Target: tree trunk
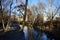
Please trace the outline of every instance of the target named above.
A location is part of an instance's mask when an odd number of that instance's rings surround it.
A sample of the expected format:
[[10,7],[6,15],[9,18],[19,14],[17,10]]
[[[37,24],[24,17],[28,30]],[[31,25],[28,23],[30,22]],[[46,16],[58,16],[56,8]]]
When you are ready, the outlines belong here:
[[10,28],[11,16],[11,8],[12,2],[10,5],[10,11],[9,18],[7,22],[6,30],[4,31],[8,31],[8,28]]
[[2,0],[0,0],[1,5],[0,3],[1,7],[2,12],[1,10],[2,16],[2,21],[3,29],[5,29],[4,24],[3,15],[2,4]]
[[28,0],[26,0],[25,9],[24,15],[22,16],[24,16],[23,19],[23,26],[20,30],[20,31],[23,30],[25,23],[27,11],[27,8]]

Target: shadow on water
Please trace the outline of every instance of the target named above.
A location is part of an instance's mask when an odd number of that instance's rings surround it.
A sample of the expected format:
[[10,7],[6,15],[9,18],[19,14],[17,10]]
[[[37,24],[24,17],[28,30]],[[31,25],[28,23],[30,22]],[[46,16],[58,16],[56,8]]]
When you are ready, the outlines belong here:
[[[23,31],[13,30],[7,32],[1,31],[0,32],[0,40],[25,40],[25,36]],[[0,30],[3,29],[2,24],[0,24]],[[16,25],[15,24],[15,26],[16,26]],[[2,35],[2,33],[3,33],[3,34]]]
[[[9,31],[4,34],[5,35],[0,36],[0,40],[27,40],[28,37],[26,36],[28,36],[27,31],[25,28],[24,31],[18,32],[20,31]],[[49,40],[51,39],[47,38],[47,36],[43,31],[41,35],[41,32],[37,31],[38,30],[33,30],[33,32],[32,32],[34,40]]]
[[49,39],[45,33],[43,31],[42,33],[38,31],[34,30],[34,40],[49,40]]
[[[27,27],[24,27],[26,28],[22,31],[14,31],[16,30],[6,32],[4,35],[0,35],[0,40],[28,40],[28,34]],[[50,38],[48,38],[46,34],[45,34],[43,31],[41,35],[41,32],[38,31],[34,29],[30,31],[32,31],[32,33],[34,40],[50,40]]]
[[8,31],[10,32],[6,32],[4,35],[0,36],[0,40],[25,40],[24,32],[22,30],[21,32],[17,31]]

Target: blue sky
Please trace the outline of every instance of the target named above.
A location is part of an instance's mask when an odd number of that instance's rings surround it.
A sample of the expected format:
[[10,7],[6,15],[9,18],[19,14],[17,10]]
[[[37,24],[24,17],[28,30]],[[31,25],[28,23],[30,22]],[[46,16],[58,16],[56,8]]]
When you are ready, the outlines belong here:
[[[46,4],[48,6],[46,8],[47,12],[49,7],[48,4],[49,6],[48,2],[49,4],[48,0],[28,0],[28,6],[31,7],[32,5],[36,5],[37,6],[39,1],[40,2],[41,2]],[[58,0],[54,0],[54,4],[52,4],[57,6],[60,5],[60,0]],[[12,7],[16,6],[16,0],[13,0],[14,3],[13,3]],[[24,4],[26,0],[23,0]],[[20,3],[18,0],[18,5]],[[57,2],[57,1],[58,1],[58,5]],[[54,8],[53,6],[52,8]]]
[[[28,6],[37,5],[38,2],[46,3],[48,6],[48,4],[47,0],[28,0]],[[60,0],[59,0],[54,0],[55,5],[57,2],[58,1],[59,5],[60,4]],[[14,0],[14,6],[16,2],[16,1],[17,0]],[[23,0],[24,3],[26,0]],[[18,2],[19,2],[19,1],[18,0]]]
[[[37,5],[39,4],[36,4],[40,1],[40,2],[45,3],[48,5],[49,5],[47,1],[47,0],[28,0],[28,6]],[[54,3],[57,4],[57,1],[58,1],[58,4],[60,4],[60,0],[56,0],[54,0]],[[13,6],[17,5],[16,4],[16,0],[13,0],[14,4],[13,2]],[[24,3],[26,0],[23,0]],[[18,2],[20,3],[19,0]]]
[[[49,1],[47,0],[28,0],[28,6],[36,5],[37,6],[39,1],[40,2],[47,4],[46,5],[46,9],[48,12],[49,8]],[[52,8],[50,8],[51,10],[54,9],[55,11],[56,6],[59,6],[60,4],[60,0],[54,0],[52,6]]]
[[39,2],[36,0],[28,0],[28,5],[30,6],[35,5]]

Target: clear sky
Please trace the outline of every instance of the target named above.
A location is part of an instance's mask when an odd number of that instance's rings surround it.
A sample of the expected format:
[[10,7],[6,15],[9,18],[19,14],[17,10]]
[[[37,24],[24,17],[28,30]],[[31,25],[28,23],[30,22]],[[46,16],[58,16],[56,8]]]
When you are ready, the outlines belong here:
[[[46,3],[48,6],[49,1],[48,3],[48,0],[28,0],[28,6],[37,5],[39,5],[36,3],[41,2]],[[58,1],[58,5],[59,3],[60,5],[60,0],[58,0],[54,0],[54,4],[57,4],[57,2]],[[14,3],[13,3],[15,6],[16,0],[13,0]],[[24,4],[26,0],[23,0]],[[20,1],[17,2],[20,3]]]
[[[37,5],[38,5],[38,2],[41,2],[46,4],[47,5],[46,9],[48,12],[49,8],[48,10],[49,6],[49,4],[48,0],[28,0],[28,6]],[[56,5],[57,7],[60,6],[60,0],[54,0],[53,4],[52,7],[53,5],[52,9],[50,7],[51,11],[53,9],[55,9]],[[60,15],[60,13],[58,13],[57,16]]]
[[[32,7],[30,6],[35,5],[37,6],[39,1],[40,2],[47,4],[45,5],[47,5],[46,9],[48,12],[49,4],[48,0],[28,0],[28,7]],[[59,6],[60,4],[60,0],[54,0],[54,4],[53,5]],[[14,3],[13,3],[12,7],[16,6],[16,0],[13,0]],[[24,4],[26,0],[23,0]],[[18,5],[20,2],[21,1],[18,1]],[[54,7],[55,6],[51,7],[54,8]],[[58,4],[57,5],[57,3],[58,3]]]
[[38,2],[38,0],[28,0],[28,4],[29,6],[36,5]]

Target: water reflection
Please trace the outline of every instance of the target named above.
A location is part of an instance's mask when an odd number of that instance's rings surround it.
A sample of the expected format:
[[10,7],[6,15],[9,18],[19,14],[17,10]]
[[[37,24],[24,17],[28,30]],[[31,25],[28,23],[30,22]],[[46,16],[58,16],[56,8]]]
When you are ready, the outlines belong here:
[[[19,31],[15,32],[17,31],[10,31],[5,34],[6,35],[0,36],[0,40],[28,40],[28,28],[26,27],[24,27],[24,30],[20,32]],[[50,40],[50,38],[48,38],[46,34],[45,34],[43,31],[41,36],[41,32],[38,31],[34,29],[30,29],[30,34],[29,32],[30,36],[31,39],[31,37],[34,38],[30,40]],[[54,40],[53,38],[52,40]]]
[[28,40],[27,36],[28,38],[28,34],[27,27],[26,28],[25,26],[23,31],[25,36],[25,40]]
[[[38,31],[33,29],[32,31],[31,29],[32,33],[31,35],[33,36],[34,40],[49,40],[51,39],[47,38],[47,36],[43,31],[42,36],[40,34],[42,33]],[[25,39],[28,40],[28,31],[26,30],[28,30],[26,26],[24,29]],[[30,37],[31,37],[31,36],[30,35]]]

